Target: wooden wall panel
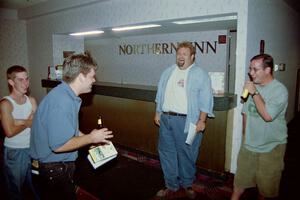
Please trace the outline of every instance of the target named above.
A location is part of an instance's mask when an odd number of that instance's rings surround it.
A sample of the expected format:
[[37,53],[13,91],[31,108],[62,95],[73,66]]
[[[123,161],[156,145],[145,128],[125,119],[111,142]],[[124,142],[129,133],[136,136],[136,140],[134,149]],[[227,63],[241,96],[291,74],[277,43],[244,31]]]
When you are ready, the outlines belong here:
[[[80,114],[80,127],[83,132],[88,132],[97,127],[97,117],[101,115],[104,126],[107,127],[114,132],[113,142],[157,156],[158,127],[154,125],[153,119],[155,112],[155,103],[108,96],[98,95],[86,95],[82,97],[83,99],[83,103]],[[216,118],[208,120],[206,129],[201,147],[200,154],[197,163],[200,167],[215,171],[224,172],[225,156],[226,126],[227,120],[227,111],[215,111]]]

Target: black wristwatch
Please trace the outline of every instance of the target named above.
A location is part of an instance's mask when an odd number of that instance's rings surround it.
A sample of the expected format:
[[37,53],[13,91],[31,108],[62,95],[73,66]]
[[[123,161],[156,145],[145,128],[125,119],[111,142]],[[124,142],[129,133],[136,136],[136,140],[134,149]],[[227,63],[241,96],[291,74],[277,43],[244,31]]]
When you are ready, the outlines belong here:
[[260,93],[256,90],[253,94],[250,95],[253,97],[254,97],[254,96],[259,94]]

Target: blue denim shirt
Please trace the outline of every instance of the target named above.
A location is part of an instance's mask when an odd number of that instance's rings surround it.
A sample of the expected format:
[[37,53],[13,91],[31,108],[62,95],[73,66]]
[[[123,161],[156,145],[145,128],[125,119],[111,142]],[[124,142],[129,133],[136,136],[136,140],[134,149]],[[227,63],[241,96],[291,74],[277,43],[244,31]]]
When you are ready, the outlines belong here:
[[[211,81],[209,76],[207,72],[194,64],[193,64],[190,69],[188,73],[187,80],[187,92],[186,90],[188,107],[187,110],[187,117],[184,132],[188,132],[189,124],[192,123],[196,124],[200,116],[200,112],[204,112],[208,114],[208,117],[214,117],[213,110],[213,91],[211,85]],[[178,65],[173,65],[165,70],[162,74],[159,81],[158,86],[155,102],[156,102],[156,112],[160,113],[163,112],[162,108],[164,101],[166,87],[169,79],[173,71]]]
[[52,162],[75,161],[77,157],[77,151],[62,153],[55,153],[54,150],[63,145],[69,140],[73,137],[79,135],[79,131],[78,114],[81,104],[81,99],[77,96],[75,94],[68,84],[64,82],[51,90],[45,98],[41,101],[35,114],[32,126],[31,132],[30,151],[31,157],[45,163]]

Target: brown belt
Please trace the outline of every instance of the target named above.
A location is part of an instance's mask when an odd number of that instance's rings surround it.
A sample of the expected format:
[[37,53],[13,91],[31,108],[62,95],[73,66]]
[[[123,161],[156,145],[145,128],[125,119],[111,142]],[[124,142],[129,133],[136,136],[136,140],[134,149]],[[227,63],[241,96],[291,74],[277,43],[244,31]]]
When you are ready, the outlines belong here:
[[188,115],[179,113],[168,111],[170,112],[163,112],[163,114],[174,116],[180,116],[185,117]]

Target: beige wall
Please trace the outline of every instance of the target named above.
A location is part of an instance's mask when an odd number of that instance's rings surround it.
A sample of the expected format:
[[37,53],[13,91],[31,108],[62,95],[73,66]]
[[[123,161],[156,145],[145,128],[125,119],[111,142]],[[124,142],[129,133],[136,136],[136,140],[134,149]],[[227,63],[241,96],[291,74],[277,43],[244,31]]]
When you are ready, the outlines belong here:
[[6,69],[12,65],[22,65],[28,69],[28,62],[27,41],[26,24],[24,20],[8,19],[0,19],[0,98],[8,94],[8,91],[6,77]]

